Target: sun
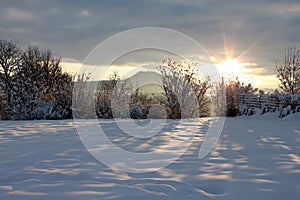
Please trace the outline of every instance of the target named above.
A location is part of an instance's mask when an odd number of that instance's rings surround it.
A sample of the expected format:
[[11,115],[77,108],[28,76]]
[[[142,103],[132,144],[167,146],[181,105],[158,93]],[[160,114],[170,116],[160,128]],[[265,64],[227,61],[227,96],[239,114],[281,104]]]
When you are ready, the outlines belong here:
[[227,77],[240,75],[239,74],[241,70],[241,66],[240,63],[238,59],[234,59],[230,58],[217,64],[217,67],[221,75]]

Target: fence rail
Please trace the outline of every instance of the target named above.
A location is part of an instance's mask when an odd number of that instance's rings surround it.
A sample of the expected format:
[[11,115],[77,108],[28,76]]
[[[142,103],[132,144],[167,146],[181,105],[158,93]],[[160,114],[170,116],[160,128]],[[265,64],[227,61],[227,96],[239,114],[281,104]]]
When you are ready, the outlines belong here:
[[249,108],[257,108],[262,109],[260,108],[276,109],[280,109],[285,108],[289,106],[292,108],[290,109],[296,109],[296,110],[300,109],[300,95],[284,95],[266,94],[260,95],[262,94],[240,94],[242,95],[237,95],[237,102],[239,106],[243,106]]

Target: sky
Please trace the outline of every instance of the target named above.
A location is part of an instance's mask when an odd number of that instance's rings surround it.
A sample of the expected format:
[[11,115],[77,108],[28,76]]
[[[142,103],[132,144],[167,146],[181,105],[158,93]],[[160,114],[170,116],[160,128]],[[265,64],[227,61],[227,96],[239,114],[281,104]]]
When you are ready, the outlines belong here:
[[127,1],[123,0],[63,0],[24,0],[20,1],[0,0],[0,39],[11,40],[24,49],[30,44],[39,46],[41,49],[52,50],[54,54],[61,57],[63,66],[69,70],[77,68],[93,48],[102,41],[117,33],[135,28],[146,27],[161,27],[179,31],[194,39],[206,49],[214,60],[218,63],[228,58],[237,59],[242,67],[241,75],[252,81],[254,85],[264,88],[275,88],[276,83],[274,63],[276,59],[280,59],[284,54],[285,48],[290,44],[300,44],[300,0],[255,0],[249,1],[227,0],[138,0]]

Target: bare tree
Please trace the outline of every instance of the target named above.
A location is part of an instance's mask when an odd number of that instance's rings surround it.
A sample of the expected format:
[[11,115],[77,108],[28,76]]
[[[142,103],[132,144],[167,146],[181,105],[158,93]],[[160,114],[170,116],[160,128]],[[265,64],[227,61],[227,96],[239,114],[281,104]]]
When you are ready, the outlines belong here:
[[12,83],[12,78],[20,64],[21,64],[21,50],[12,42],[5,40],[0,40],[0,78],[1,86],[2,86],[1,90],[3,90],[7,105],[3,105],[1,106],[6,108],[5,113],[1,113],[2,117],[0,118],[4,118],[8,119],[10,114],[7,112],[10,112],[8,108],[10,107],[11,101],[11,91],[13,86]]
[[294,45],[291,45],[287,48],[286,48],[284,57],[280,61],[276,61],[276,64],[275,64],[277,72],[277,76],[280,82],[279,86],[283,91],[284,93],[291,94],[299,94],[300,92],[300,47],[298,47]]

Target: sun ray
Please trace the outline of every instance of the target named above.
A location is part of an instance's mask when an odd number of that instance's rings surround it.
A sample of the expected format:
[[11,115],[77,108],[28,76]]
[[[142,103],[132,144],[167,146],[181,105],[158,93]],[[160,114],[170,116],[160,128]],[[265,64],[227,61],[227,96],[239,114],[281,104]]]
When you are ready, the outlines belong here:
[[[214,59],[214,63],[215,63],[222,76],[230,77],[235,76],[244,75],[242,74],[243,70],[243,59],[245,56],[247,54],[257,45],[258,41],[256,41],[253,43],[247,48],[237,55],[233,48],[229,46],[227,38],[225,32],[225,27],[223,21],[222,22],[222,35],[224,52],[224,56],[222,57],[216,54],[211,54]],[[211,52],[213,51],[208,51]]]
[[258,42],[259,41],[256,41],[247,48],[243,51],[241,52],[239,56],[237,56],[237,59],[241,59],[243,57],[251,50],[255,47]]

